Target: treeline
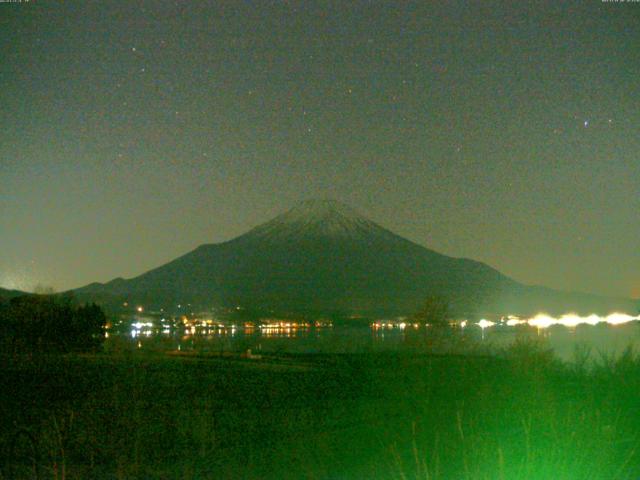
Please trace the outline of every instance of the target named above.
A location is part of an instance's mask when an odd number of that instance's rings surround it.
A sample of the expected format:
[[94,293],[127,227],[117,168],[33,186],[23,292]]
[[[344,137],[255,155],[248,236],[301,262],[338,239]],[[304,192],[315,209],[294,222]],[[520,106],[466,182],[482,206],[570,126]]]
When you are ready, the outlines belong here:
[[77,305],[72,296],[36,295],[25,295],[0,302],[0,348],[6,353],[61,353],[90,351],[99,348],[104,339],[106,316],[100,307],[94,304]]

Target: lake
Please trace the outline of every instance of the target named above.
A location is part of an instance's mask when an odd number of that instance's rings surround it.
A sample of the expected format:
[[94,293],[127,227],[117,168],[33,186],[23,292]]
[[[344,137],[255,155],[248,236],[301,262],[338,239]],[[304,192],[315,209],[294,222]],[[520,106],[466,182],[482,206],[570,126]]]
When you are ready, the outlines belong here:
[[225,354],[251,351],[253,355],[285,353],[357,353],[395,351],[407,353],[461,354],[494,352],[507,347],[518,340],[533,340],[554,351],[559,358],[565,361],[573,361],[576,350],[590,352],[591,358],[599,359],[602,355],[618,357],[628,346],[640,351],[640,321],[630,321],[620,324],[579,324],[574,326],[556,325],[547,325],[543,328],[524,324],[508,325],[504,323],[481,327],[476,323],[463,327],[439,328],[393,323],[378,325],[292,326],[285,324],[267,327],[237,325],[196,326],[185,328],[172,328],[160,326],[153,322],[133,318],[122,327],[110,330],[104,350],[137,349],[145,351],[176,351]]

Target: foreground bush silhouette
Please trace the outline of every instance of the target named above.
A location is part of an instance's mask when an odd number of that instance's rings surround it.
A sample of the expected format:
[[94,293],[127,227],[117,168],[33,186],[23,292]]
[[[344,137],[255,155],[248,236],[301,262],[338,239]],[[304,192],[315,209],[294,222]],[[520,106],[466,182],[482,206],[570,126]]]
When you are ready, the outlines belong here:
[[106,316],[100,307],[94,304],[79,306],[74,304],[73,296],[59,297],[48,295],[26,295],[14,298],[0,307],[0,335],[4,349],[15,353],[76,352],[94,350],[101,345],[104,338],[104,327],[106,323]]

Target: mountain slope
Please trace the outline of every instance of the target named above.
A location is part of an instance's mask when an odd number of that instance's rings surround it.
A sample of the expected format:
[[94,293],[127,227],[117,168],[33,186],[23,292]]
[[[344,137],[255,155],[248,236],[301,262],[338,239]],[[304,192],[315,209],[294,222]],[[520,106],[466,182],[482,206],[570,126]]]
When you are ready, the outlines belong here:
[[20,291],[18,290],[12,290],[0,288],[0,300],[8,300],[14,297],[22,296],[25,295],[29,295],[29,293]]
[[448,298],[454,311],[459,313],[518,312],[546,308],[551,311],[588,306],[589,311],[608,309],[607,301],[589,296],[578,296],[523,286],[481,262],[445,256],[409,241],[372,222],[341,203],[325,200],[308,201],[228,242],[204,245],[173,261],[129,280],[117,279],[106,284],[92,284],[75,292],[96,299],[116,298],[169,308],[178,303],[225,306],[239,305],[280,313],[303,313],[317,315],[332,313],[349,314],[401,314],[413,312],[427,296],[435,294]]

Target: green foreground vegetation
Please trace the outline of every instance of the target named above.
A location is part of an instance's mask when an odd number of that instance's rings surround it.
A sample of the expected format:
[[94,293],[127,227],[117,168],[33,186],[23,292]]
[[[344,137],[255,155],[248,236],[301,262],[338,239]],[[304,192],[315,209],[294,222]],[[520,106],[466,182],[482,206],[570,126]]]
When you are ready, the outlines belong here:
[[284,356],[251,360],[127,352],[121,354],[5,355],[0,388],[0,426],[1,478],[82,479],[86,478],[143,479],[259,478],[430,479],[631,479],[640,476],[640,394],[640,359],[629,352],[616,360],[603,358],[592,367],[561,364],[536,344],[522,343],[494,356],[442,356],[390,354]]

